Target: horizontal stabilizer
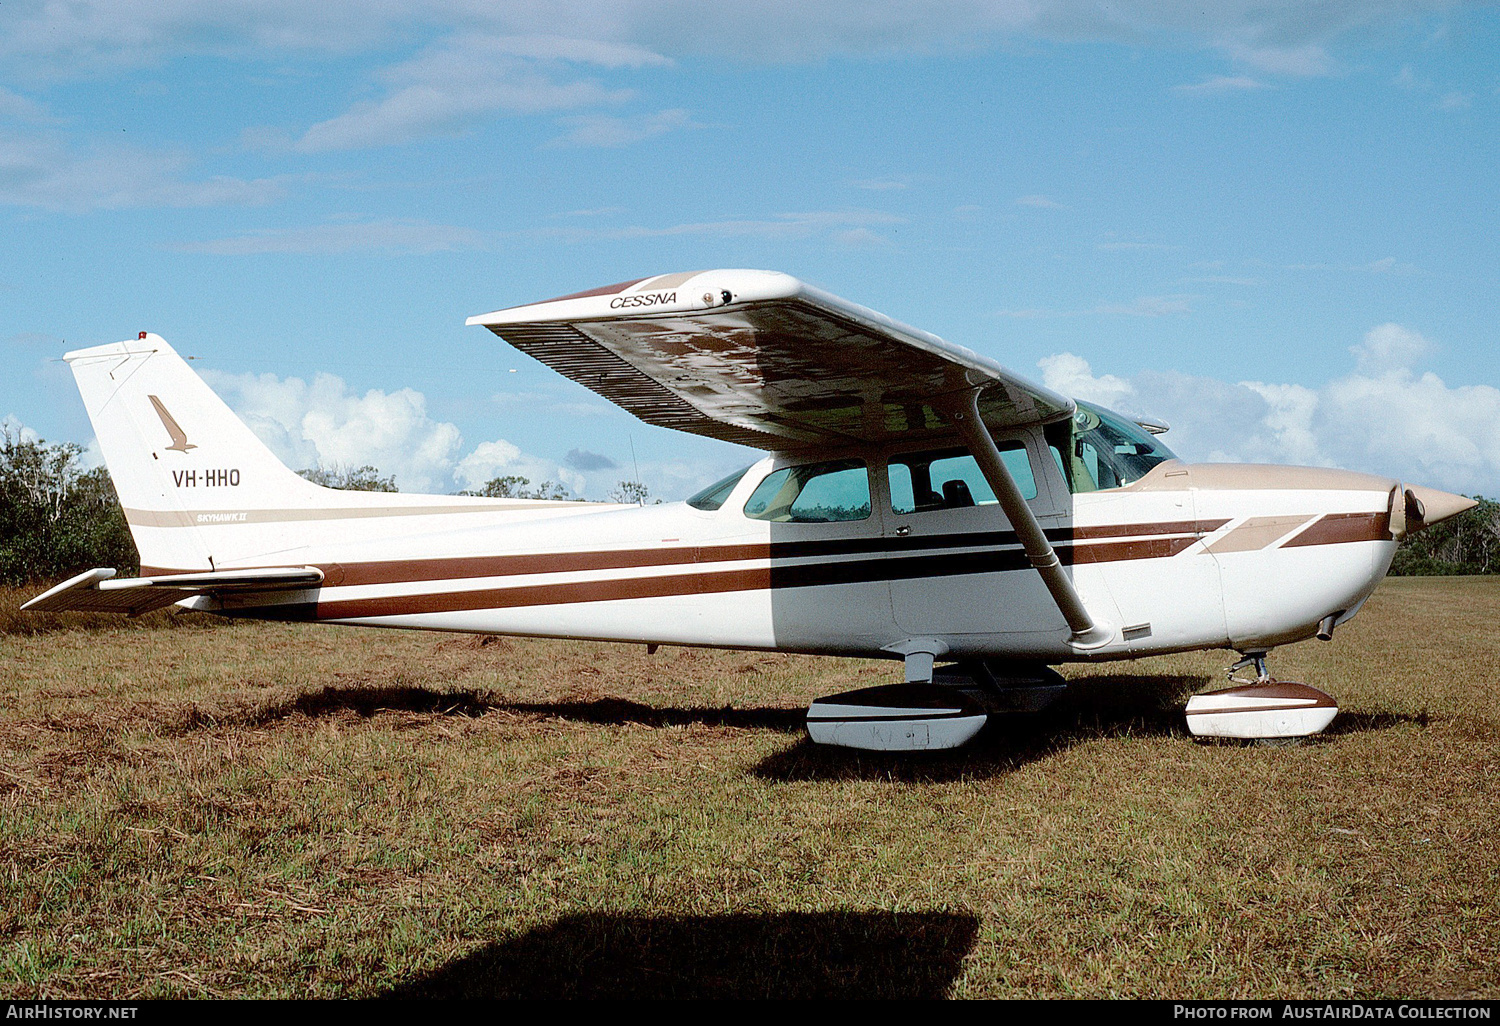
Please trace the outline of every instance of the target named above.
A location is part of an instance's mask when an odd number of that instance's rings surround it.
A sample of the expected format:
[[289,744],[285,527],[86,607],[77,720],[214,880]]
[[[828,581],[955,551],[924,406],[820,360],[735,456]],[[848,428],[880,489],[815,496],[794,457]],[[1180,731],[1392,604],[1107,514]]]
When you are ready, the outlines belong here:
[[110,568],[98,568],[82,573],[23,604],[22,610],[41,612],[116,612],[134,616],[178,602],[193,595],[230,591],[240,592],[281,590],[314,587],[323,581],[323,572],[315,567],[290,567],[229,570],[113,580],[116,571]]

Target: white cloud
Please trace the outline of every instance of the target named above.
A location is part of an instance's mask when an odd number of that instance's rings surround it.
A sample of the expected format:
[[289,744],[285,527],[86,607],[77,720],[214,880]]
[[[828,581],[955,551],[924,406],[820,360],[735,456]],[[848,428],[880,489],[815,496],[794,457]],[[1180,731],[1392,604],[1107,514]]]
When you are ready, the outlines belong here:
[[874,229],[883,226],[904,224],[906,219],[882,211],[855,208],[846,210],[785,213],[762,219],[736,219],[685,223],[661,227],[629,226],[614,228],[559,227],[539,230],[537,234],[573,240],[650,238],[684,236],[749,237],[776,240],[793,240],[820,237],[851,246],[889,245],[891,241]]
[[[571,78],[571,65],[582,64],[611,69],[667,64],[667,59],[638,47],[585,39],[542,38],[462,33],[447,38],[382,73],[390,89],[384,98],[359,102],[337,117],[315,124],[294,144],[304,152],[360,148],[404,143],[433,135],[456,134],[486,116],[532,114],[625,102],[634,94],[626,90],[611,90],[592,80]],[[669,119],[677,112],[662,112]]]
[[1446,110],[1461,110],[1471,108],[1474,94],[1452,91],[1445,94],[1438,103],[1439,109]]
[[424,394],[407,387],[390,393],[372,388],[361,395],[351,392],[343,378],[318,372],[311,381],[265,373],[228,373],[205,369],[202,376],[285,464],[296,470],[317,465],[353,467],[373,465],[405,491],[447,493],[457,487],[477,488],[496,476],[515,474],[528,478],[534,485],[548,480],[562,482],[576,494],[604,493],[615,481],[593,480],[552,460],[526,453],[505,439],[486,440],[465,453],[460,429],[453,424],[429,417]]
[[1282,269],[1292,271],[1314,271],[1359,272],[1375,274],[1386,274],[1407,275],[1420,273],[1420,269],[1411,263],[1399,261],[1392,255],[1362,264],[1336,264],[1324,262],[1293,264],[1283,265]]
[[1234,60],[1264,72],[1292,76],[1318,76],[1330,74],[1335,64],[1324,46],[1317,43],[1305,43],[1298,45],[1269,45],[1259,42],[1248,42],[1239,38],[1219,42],[1218,47]]
[[184,176],[192,161],[186,154],[154,152],[126,147],[98,147],[83,155],[59,139],[44,135],[25,135],[0,131],[0,203],[76,212],[97,209],[117,209],[147,207],[190,207],[267,204],[285,193],[284,181],[276,178],[251,180],[222,176],[194,180]]
[[1356,357],[1359,370],[1368,373],[1377,374],[1395,370],[1410,369],[1419,359],[1433,351],[1432,343],[1419,333],[1394,323],[1385,323],[1370,330],[1361,342],[1348,349]]
[[488,243],[484,234],[474,229],[405,219],[334,223],[299,228],[258,230],[227,238],[176,244],[172,248],[179,251],[227,255],[278,253],[314,253],[323,254],[370,251],[411,254],[484,249]]
[[1180,455],[1192,461],[1241,461],[1346,467],[1458,492],[1496,494],[1500,489],[1500,389],[1487,385],[1450,386],[1433,373],[1415,370],[1413,364],[1433,349],[1430,342],[1414,331],[1394,323],[1374,327],[1352,351],[1357,367],[1319,388],[1255,381],[1233,383],[1172,372],[1142,372],[1126,378],[1108,374],[1096,376],[1086,361],[1068,352],[1039,361],[1045,384],[1057,390],[1123,411],[1167,419],[1173,428],[1164,440]]
[[26,426],[13,414],[7,414],[4,418],[0,418],[0,434],[7,439],[13,439],[24,442],[37,443],[41,441],[40,435],[34,430]]
[[452,475],[468,489],[478,489],[495,477],[514,475],[524,477],[535,487],[549,481],[563,483],[574,495],[583,495],[588,483],[584,475],[551,461],[527,455],[511,442],[503,439],[482,442],[456,465]]
[[1392,83],[1398,87],[1407,90],[1428,90],[1432,88],[1432,83],[1428,80],[1418,77],[1409,65],[1404,65],[1398,74],[1392,79]]
[[1336,66],[1329,49],[1350,34],[1379,25],[1414,34],[1431,30],[1429,15],[1452,6],[1445,0],[1357,0],[1312,4],[1295,0],[1223,0],[1208,4],[1167,0],[1105,5],[1093,0],[899,0],[875,5],[845,0],[811,4],[795,0],[757,0],[707,5],[690,0],[533,0],[529,3],[477,4],[470,0],[370,0],[357,4],[308,3],[303,0],[240,0],[211,4],[193,0],[10,0],[0,60],[28,75],[94,75],[102,68],[158,63],[170,55],[203,54],[263,59],[269,54],[367,54],[413,39],[472,36],[494,40],[487,53],[495,60],[587,62],[602,67],[637,67],[668,54],[726,56],[738,60],[802,61],[840,54],[900,54],[974,50],[1017,37],[1109,41],[1187,49],[1208,48],[1252,69],[1282,75],[1328,74]]
[[386,0],[355,4],[313,4],[291,0],[241,0],[208,5],[191,0],[75,0],[69,3],[19,0],[0,51],[56,73],[85,73],[89,66],[151,63],[174,51],[242,56],[269,51],[361,52],[402,39],[457,30],[506,40],[494,49],[496,56],[576,60],[618,66],[634,53],[664,50],[778,60],[801,60],[842,52],[890,52],[953,45],[971,33],[981,35],[1021,28],[1035,20],[1032,5],[1024,0],[951,0],[939,3],[903,2],[873,6],[845,3],[810,5],[779,0],[705,6],[688,0],[537,0],[524,4],[475,4],[470,0],[430,0],[417,4]]
[[1061,353],[1043,358],[1037,363],[1043,372],[1043,380],[1047,387],[1072,397],[1096,402],[1112,408],[1125,409],[1136,392],[1131,382],[1113,375],[1093,376],[1089,362],[1071,353]]
[[547,143],[546,147],[587,147],[618,148],[681,129],[691,129],[705,127],[694,122],[685,109],[671,109],[648,115],[621,117],[595,114],[571,116],[561,119],[561,124],[569,129],[565,134]]
[[44,122],[53,120],[43,105],[25,96],[0,86],[0,117],[32,122]]
[[320,464],[357,467],[368,463],[395,477],[399,487],[407,491],[446,491],[462,442],[458,427],[450,423],[433,421],[427,414],[425,396],[409,388],[390,393],[372,389],[361,396],[350,393],[343,379],[321,372],[308,382],[296,377],[282,379],[272,374],[230,374],[205,370],[203,376],[280,458],[295,470]]
[[1173,87],[1176,92],[1200,95],[1261,90],[1269,88],[1268,84],[1247,76],[1215,76],[1194,84],[1184,84]]

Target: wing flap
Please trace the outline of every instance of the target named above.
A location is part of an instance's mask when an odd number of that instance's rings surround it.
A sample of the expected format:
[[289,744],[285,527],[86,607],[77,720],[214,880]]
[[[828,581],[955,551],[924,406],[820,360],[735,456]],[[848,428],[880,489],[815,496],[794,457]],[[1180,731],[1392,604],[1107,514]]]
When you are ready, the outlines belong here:
[[115,571],[110,568],[97,568],[75,576],[23,604],[22,610],[40,612],[113,612],[135,616],[176,603],[193,595],[224,592],[268,591],[315,587],[323,581],[323,572],[314,567],[291,567],[219,571],[114,580]]
[[874,441],[949,432],[951,428],[934,410],[933,399],[981,386],[980,412],[993,428],[1045,421],[1072,414],[1073,401],[1019,377],[985,357],[778,273],[761,271],[709,271],[644,279],[470,318],[467,323],[483,325],[519,349],[648,422],[764,449]]

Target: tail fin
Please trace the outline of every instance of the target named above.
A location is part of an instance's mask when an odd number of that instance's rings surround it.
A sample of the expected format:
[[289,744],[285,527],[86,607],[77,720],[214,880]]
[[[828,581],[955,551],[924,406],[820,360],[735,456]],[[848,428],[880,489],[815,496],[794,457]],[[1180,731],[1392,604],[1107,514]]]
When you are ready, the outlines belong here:
[[309,483],[287,468],[159,335],[143,334],[139,339],[70,352],[63,358],[70,363],[147,574],[154,568],[213,570],[215,558],[200,526],[247,521],[250,509],[305,508],[327,504],[327,490]]

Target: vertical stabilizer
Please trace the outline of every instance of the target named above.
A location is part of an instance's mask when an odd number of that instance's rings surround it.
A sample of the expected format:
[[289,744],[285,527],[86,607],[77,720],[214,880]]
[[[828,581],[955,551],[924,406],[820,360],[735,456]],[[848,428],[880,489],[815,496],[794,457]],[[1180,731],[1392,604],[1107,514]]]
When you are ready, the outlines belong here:
[[140,339],[69,352],[64,358],[71,366],[145,568],[214,569],[214,554],[201,527],[247,521],[250,509],[307,508],[327,503],[327,490],[311,485],[284,465],[160,336],[145,333]]

